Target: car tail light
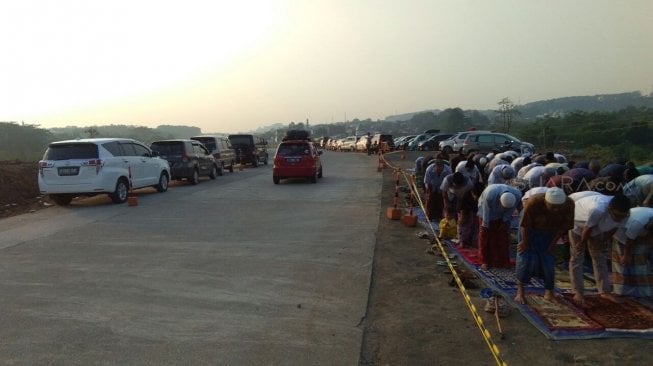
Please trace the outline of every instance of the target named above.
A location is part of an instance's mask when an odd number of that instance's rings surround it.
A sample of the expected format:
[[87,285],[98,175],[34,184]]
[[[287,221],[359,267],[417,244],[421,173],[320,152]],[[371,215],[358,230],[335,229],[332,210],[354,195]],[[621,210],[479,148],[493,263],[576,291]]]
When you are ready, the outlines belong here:
[[82,163],[83,166],[95,166],[96,168],[96,174],[98,174],[103,165],[103,161],[100,159],[92,159]]
[[91,166],[103,165],[102,164],[102,160],[100,159],[93,159],[82,163],[82,165]]
[[54,162],[45,160],[42,160],[38,162],[39,168],[39,173],[43,178],[43,169],[46,168],[50,168],[54,166]]

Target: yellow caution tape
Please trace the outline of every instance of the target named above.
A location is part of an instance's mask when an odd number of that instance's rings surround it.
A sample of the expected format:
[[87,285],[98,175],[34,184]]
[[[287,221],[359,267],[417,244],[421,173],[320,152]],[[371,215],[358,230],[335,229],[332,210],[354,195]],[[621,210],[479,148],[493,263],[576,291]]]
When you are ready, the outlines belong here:
[[[450,271],[466,304],[472,315],[496,363],[501,366],[508,366],[501,356],[498,346],[494,343],[490,332],[484,324],[482,319],[477,310],[476,306],[471,302],[471,298],[466,289],[459,275],[448,256],[445,247],[438,237],[438,236],[432,225],[428,225],[435,239],[438,248],[447,264]],[[416,186],[414,176],[409,174],[404,170],[398,167],[391,165],[385,158],[385,154],[380,154],[380,159],[384,162],[386,166],[392,169],[398,174],[402,175],[410,188],[411,193],[415,200],[426,216],[428,222],[430,222],[426,209]],[[396,151],[386,154],[393,154],[398,152]]]

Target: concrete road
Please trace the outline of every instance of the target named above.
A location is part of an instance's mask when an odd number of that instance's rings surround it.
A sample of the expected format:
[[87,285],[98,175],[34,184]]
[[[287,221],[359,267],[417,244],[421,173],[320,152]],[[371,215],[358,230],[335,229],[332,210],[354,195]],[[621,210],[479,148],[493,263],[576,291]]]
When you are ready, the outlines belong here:
[[151,189],[139,190],[139,206],[113,205],[105,196],[76,200],[68,207],[54,207],[30,214],[0,220],[0,364],[61,365],[357,365],[363,333],[359,324],[365,315],[380,206],[381,176],[376,170],[377,159],[363,154],[324,152],[324,177],[316,185],[303,181],[286,181],[274,186],[271,165],[228,173],[214,181],[203,179],[198,186],[174,183],[168,192],[160,194]]

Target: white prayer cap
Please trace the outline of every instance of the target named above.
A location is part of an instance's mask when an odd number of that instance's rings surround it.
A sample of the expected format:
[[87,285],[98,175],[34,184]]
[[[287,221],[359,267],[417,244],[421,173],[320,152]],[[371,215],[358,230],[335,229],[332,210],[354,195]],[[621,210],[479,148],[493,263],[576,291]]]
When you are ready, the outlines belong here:
[[512,208],[515,206],[516,202],[516,198],[514,194],[510,192],[505,192],[501,194],[500,199],[501,206],[505,208]]

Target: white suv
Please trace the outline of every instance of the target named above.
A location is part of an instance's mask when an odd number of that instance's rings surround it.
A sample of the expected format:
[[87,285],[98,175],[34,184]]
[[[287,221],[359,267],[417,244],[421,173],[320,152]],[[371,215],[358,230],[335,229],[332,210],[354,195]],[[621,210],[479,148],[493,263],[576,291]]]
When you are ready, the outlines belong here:
[[124,203],[127,199],[129,190],[151,186],[162,192],[167,191],[170,177],[170,169],[167,161],[160,158],[145,145],[135,140],[122,138],[93,138],[61,141],[50,143],[39,164],[38,181],[40,192],[49,195],[52,200],[59,205],[68,205],[75,196],[91,196],[107,192],[114,203]]

